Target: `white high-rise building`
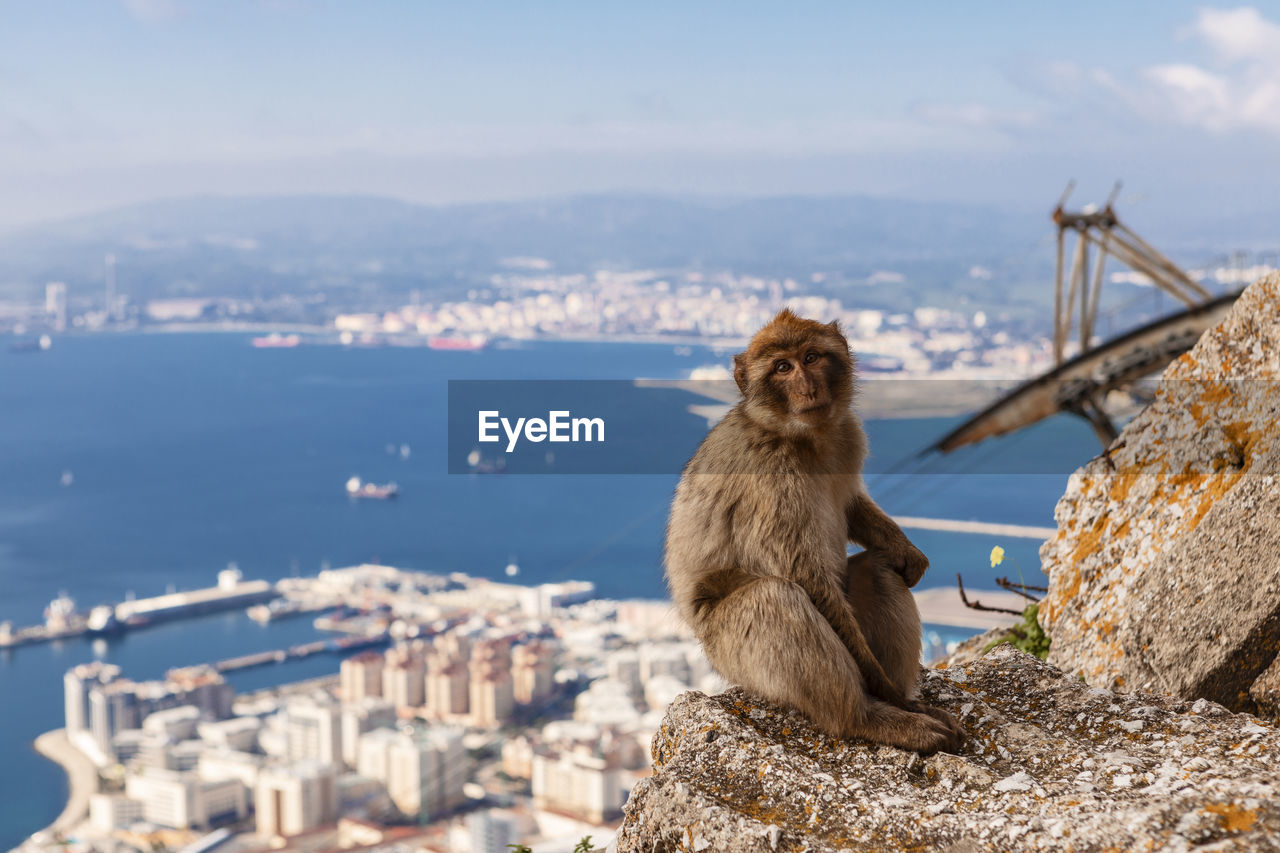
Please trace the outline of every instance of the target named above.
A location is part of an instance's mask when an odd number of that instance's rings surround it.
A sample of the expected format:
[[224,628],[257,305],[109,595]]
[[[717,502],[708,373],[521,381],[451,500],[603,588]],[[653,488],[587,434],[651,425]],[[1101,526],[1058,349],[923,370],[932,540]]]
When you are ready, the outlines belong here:
[[340,667],[340,692],[343,702],[348,704],[361,702],[368,697],[382,697],[382,673],[384,666],[384,656],[377,651],[367,651],[341,661]]
[[443,654],[432,656],[425,680],[427,710],[430,715],[441,718],[450,718],[467,714],[469,710],[469,675],[466,663]]
[[472,651],[470,666],[470,714],[473,724],[479,726],[499,726],[509,719],[514,709],[514,689],[511,677],[511,666],[512,662],[510,648],[504,641],[486,641],[476,644]]
[[359,703],[344,703],[341,714],[342,758],[344,763],[350,767],[356,767],[359,762],[359,745],[361,736],[376,729],[394,727],[397,718],[395,710],[390,703],[378,698],[368,697]]
[[511,672],[513,684],[513,693],[515,701],[524,704],[538,703],[547,698],[551,692],[553,681],[553,650],[549,644],[539,641],[533,642],[513,647]]
[[337,789],[334,765],[310,761],[302,761],[287,765],[267,769],[259,774],[255,797],[256,825],[258,834],[267,837],[296,835],[336,821],[337,814]]
[[90,726],[89,692],[93,686],[110,683],[120,678],[121,669],[117,666],[97,661],[76,666],[68,670],[64,677],[65,717],[65,726],[68,736],[73,736],[80,732],[88,730]]
[[535,755],[532,762],[532,792],[536,806],[565,811],[591,823],[602,823],[620,812],[623,802],[620,773],[601,757],[574,752],[555,757]]
[[396,708],[420,708],[425,702],[425,669],[421,660],[411,656],[395,657],[388,652],[382,674],[382,697]]
[[287,757],[292,761],[304,760],[315,761],[325,764],[342,764],[342,751],[340,705],[325,698],[306,696],[292,699],[284,709],[287,746]]
[[46,285],[45,313],[52,319],[54,330],[58,332],[65,331],[67,320],[67,285],[62,282],[51,282]]
[[461,804],[465,798],[462,788],[470,777],[471,763],[462,744],[462,730],[454,727],[435,727],[431,728],[407,728],[397,731],[381,728],[361,736],[357,769],[360,774],[383,782],[392,801],[403,814],[424,821],[433,819]]

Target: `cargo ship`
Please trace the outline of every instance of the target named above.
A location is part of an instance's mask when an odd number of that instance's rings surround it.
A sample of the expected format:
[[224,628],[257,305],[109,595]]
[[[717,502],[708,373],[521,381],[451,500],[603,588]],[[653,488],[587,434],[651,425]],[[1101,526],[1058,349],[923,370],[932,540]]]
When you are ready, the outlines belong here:
[[46,334],[34,340],[25,340],[16,342],[10,345],[10,351],[15,353],[34,352],[40,352],[49,350],[52,345],[52,340],[50,336]]
[[295,334],[283,335],[279,333],[272,333],[268,335],[259,337],[252,338],[252,345],[256,348],[290,348],[297,347],[301,341],[299,335]]
[[370,499],[385,500],[394,498],[398,496],[398,485],[394,482],[383,484],[378,484],[370,482],[362,482],[358,476],[353,476],[347,482],[345,488],[349,497],[357,499]]
[[488,344],[488,340],[484,335],[473,334],[471,335],[443,335],[431,336],[428,340],[429,348],[437,350],[468,351],[483,350]]
[[274,599],[278,594],[268,581],[244,581],[241,572],[233,565],[218,573],[216,587],[184,592],[177,592],[150,598],[125,601],[115,606],[116,621],[131,626],[154,623],[193,615],[237,608]]

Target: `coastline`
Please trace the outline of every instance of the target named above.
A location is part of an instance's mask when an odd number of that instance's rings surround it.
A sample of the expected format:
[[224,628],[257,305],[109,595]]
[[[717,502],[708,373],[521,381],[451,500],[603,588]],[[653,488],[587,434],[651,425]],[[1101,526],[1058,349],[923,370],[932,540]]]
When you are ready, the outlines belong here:
[[97,769],[90,759],[70,742],[65,729],[59,728],[40,735],[34,740],[34,748],[42,756],[60,766],[67,776],[69,792],[65,807],[52,824],[42,830],[32,833],[31,838],[44,834],[55,835],[66,833],[76,828],[89,816],[89,797],[98,790],[98,776]]

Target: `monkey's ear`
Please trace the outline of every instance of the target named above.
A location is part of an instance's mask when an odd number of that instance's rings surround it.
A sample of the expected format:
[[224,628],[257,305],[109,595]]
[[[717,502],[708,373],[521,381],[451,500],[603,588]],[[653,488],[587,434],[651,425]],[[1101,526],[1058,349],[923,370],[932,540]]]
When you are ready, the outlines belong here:
[[741,393],[746,394],[748,385],[748,381],[746,365],[745,353],[740,353],[733,356],[734,369],[733,372],[734,379]]

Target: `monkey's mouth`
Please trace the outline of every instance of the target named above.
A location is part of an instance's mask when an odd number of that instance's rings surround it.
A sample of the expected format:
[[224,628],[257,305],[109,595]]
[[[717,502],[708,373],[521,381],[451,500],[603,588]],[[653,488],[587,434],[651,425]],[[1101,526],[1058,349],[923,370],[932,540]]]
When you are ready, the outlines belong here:
[[816,403],[796,410],[794,414],[801,415],[812,415],[826,413],[831,407],[831,402],[824,402],[822,403]]

